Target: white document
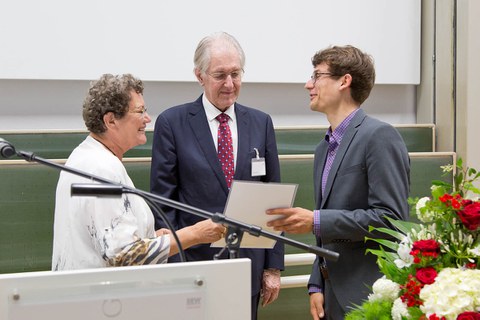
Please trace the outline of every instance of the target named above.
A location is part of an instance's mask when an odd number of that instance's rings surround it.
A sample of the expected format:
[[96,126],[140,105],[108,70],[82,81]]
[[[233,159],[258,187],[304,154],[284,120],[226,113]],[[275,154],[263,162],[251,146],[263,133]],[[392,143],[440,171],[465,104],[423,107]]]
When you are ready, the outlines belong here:
[[[281,231],[274,231],[273,228],[265,226],[267,222],[276,219],[276,216],[267,215],[264,211],[274,208],[289,208],[293,206],[298,184],[266,183],[262,182],[242,181],[233,180],[231,188],[223,214],[229,218],[242,222],[258,226],[265,230],[279,235]],[[241,244],[241,248],[273,248],[276,242],[275,240],[261,236],[257,237],[244,232]],[[218,241],[211,244],[212,247],[224,247],[226,244],[224,237]]]

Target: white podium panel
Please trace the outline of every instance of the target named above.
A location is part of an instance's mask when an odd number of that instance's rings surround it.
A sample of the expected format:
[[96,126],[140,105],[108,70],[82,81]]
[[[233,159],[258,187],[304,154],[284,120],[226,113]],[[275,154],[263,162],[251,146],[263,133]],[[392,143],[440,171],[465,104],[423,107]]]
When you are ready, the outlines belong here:
[[89,320],[112,319],[116,320],[145,319],[219,319],[236,319],[241,320],[250,318],[251,310],[251,271],[249,258],[229,260],[194,262],[148,266],[109,268],[53,272],[35,272],[0,275],[0,320],[49,319]]

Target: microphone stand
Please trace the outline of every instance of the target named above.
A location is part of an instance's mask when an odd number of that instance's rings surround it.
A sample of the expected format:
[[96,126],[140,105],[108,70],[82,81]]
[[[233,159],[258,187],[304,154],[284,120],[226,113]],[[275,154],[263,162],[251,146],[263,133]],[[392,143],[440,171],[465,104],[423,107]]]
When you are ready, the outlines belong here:
[[[339,253],[316,246],[305,244],[264,230],[258,226],[245,223],[228,217],[220,213],[213,213],[148,192],[128,186],[124,185],[65,166],[60,165],[37,156],[33,152],[18,151],[16,154],[27,161],[31,162],[33,161],[89,179],[105,184],[107,185],[89,184],[72,184],[72,194],[95,195],[93,196],[106,195],[117,195],[123,193],[131,193],[140,196],[148,201],[159,203],[206,219],[210,219],[217,223],[221,223],[228,226],[228,231],[226,237],[227,246],[230,253],[230,257],[238,257],[238,252],[244,232],[248,232],[250,235],[258,237],[261,236],[278,241],[303,250],[332,261],[337,261],[339,257]],[[180,249],[182,245],[178,242]],[[174,229],[171,234],[175,234]]]
[[116,184],[116,186],[108,185],[86,184],[77,183],[72,185],[72,194],[81,195],[97,195],[101,194],[105,195],[109,195],[125,193],[130,193],[138,195],[144,198],[149,198],[154,201],[204,218],[209,219],[217,223],[221,223],[229,226],[226,238],[227,246],[230,252],[230,257],[238,257],[238,251],[242,237],[244,232],[248,232],[250,235],[258,237],[262,236],[296,247],[308,252],[313,253],[326,259],[334,261],[338,260],[339,254],[335,252],[319,247],[305,244],[264,230],[258,226],[242,222],[238,220],[232,219],[220,213],[213,213],[169,199],[138,189],[123,185]]

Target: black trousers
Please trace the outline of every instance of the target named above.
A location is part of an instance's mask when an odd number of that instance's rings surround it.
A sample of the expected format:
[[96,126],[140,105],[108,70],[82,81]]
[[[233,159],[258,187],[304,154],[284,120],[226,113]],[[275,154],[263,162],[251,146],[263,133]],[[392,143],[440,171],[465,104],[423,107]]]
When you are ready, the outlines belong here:
[[260,298],[260,294],[259,294],[252,296],[251,304],[251,308],[252,320],[257,320],[257,315],[259,302]]

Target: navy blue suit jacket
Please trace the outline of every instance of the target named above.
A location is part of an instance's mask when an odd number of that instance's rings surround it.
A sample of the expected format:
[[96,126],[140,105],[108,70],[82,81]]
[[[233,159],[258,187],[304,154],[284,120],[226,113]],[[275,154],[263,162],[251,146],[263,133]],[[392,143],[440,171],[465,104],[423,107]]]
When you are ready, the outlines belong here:
[[[151,182],[151,192],[213,213],[223,213],[228,194],[228,190],[224,176],[217,154],[202,102],[201,95],[196,101],[170,108],[159,115],[155,123],[152,153]],[[263,112],[235,103],[235,111],[237,120],[238,140],[237,160],[234,180],[242,180],[272,182],[280,182],[280,170],[274,129],[270,116]],[[259,293],[264,269],[273,268],[284,270],[284,246],[278,242],[273,249],[241,249],[239,255],[252,259],[252,296]],[[197,216],[170,208],[163,207],[172,225],[177,229],[194,224],[202,219]],[[188,261],[212,260],[219,248],[210,248],[209,243],[188,248],[185,253]],[[259,149],[260,157],[265,157],[266,167],[266,176],[251,177],[251,160],[257,156],[253,148]],[[157,228],[166,227],[161,220],[156,220]],[[172,256],[169,261],[176,260]]]

